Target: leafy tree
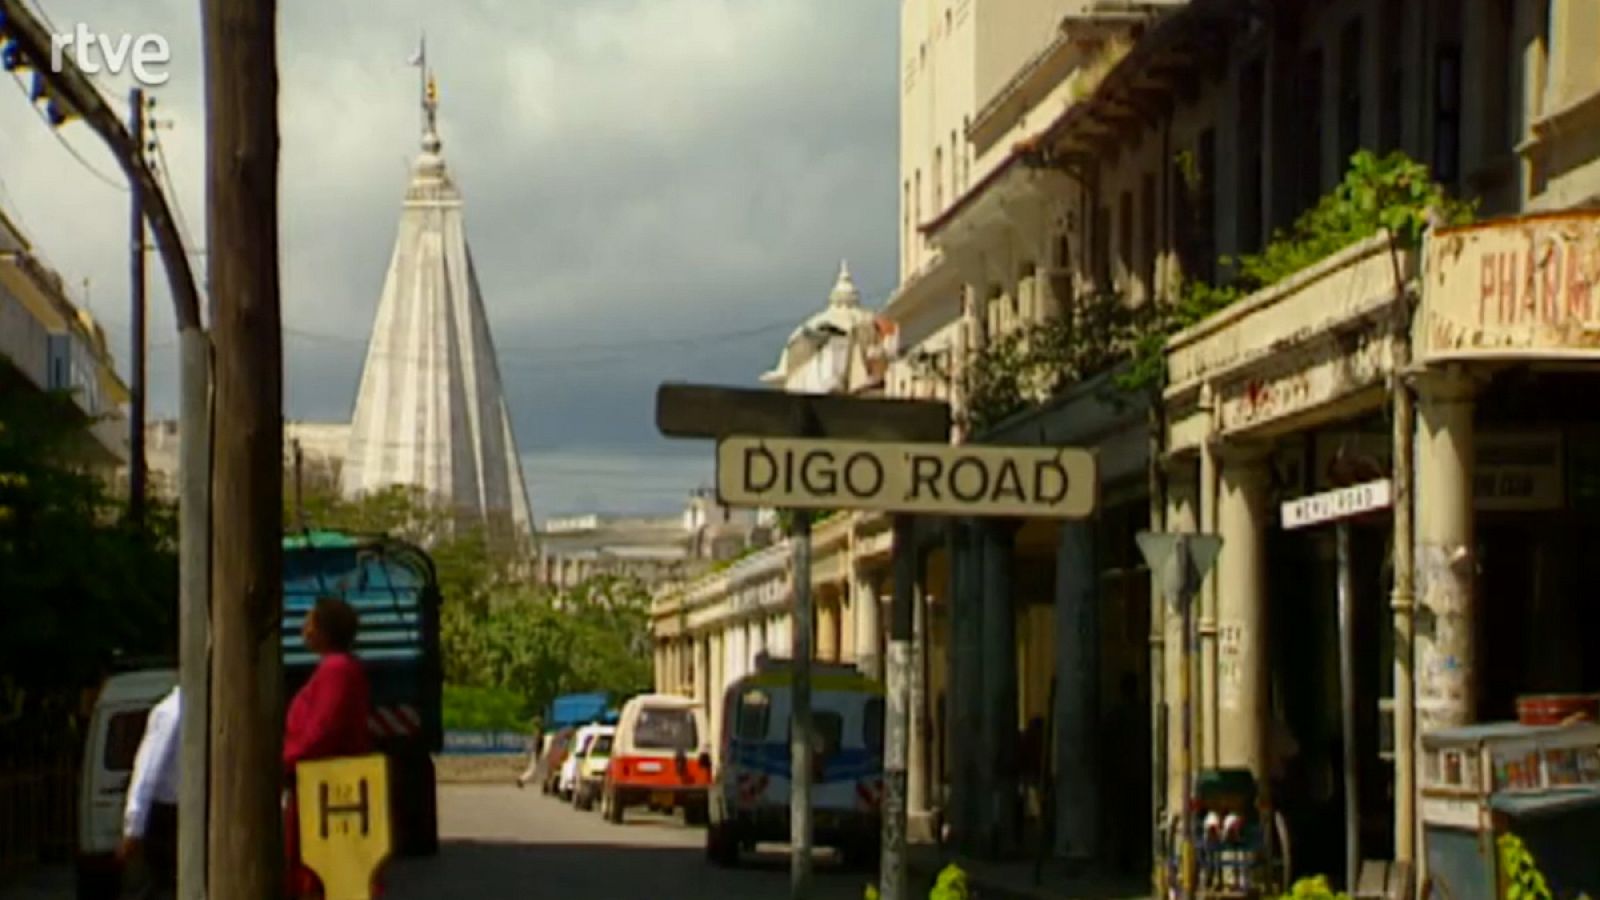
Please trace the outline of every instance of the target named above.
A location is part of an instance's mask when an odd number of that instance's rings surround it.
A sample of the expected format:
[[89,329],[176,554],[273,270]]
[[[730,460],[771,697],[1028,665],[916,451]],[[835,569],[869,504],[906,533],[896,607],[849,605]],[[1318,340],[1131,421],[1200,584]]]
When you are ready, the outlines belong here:
[[19,750],[23,740],[37,744],[46,734],[73,741],[73,726],[81,712],[81,691],[95,687],[117,658],[168,655],[175,650],[177,577],[174,509],[152,502],[141,525],[127,520],[126,505],[102,480],[79,464],[88,438],[81,415],[68,397],[0,389],[0,624],[0,752]]

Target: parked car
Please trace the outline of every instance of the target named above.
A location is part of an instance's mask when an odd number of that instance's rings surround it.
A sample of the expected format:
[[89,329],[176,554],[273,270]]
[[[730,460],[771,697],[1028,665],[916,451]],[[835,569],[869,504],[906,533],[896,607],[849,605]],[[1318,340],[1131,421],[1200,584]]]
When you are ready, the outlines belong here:
[[631,698],[621,712],[612,754],[601,789],[600,803],[602,815],[610,822],[621,824],[629,808],[647,807],[653,811],[670,813],[682,809],[689,824],[705,824],[707,811],[707,788],[710,782],[712,764],[704,716],[694,700],[675,695],[649,694]]
[[608,725],[595,726],[593,738],[587,745],[577,768],[577,778],[573,796],[573,804],[578,810],[592,810],[599,795],[607,771],[614,743],[616,727]]
[[[762,842],[787,840],[790,827],[791,751],[790,747],[791,673],[789,660],[763,659],[755,672],[729,684],[722,701],[724,727],[715,762],[715,777],[710,793],[706,849],[709,860],[718,865],[736,866],[742,853]],[[818,845],[838,848],[849,864],[863,866],[877,862],[881,840],[885,709],[883,686],[849,667],[813,662],[812,688],[813,756],[812,768],[814,837]]]
[[564,727],[557,730],[550,736],[545,754],[540,766],[539,774],[542,794],[554,795],[558,788],[562,767],[569,752],[577,729],[573,727]]
[[78,833],[76,861],[76,895],[79,900],[115,900],[120,894],[121,868],[114,853],[121,840],[126,792],[150,711],[176,685],[177,673],[171,669],[152,669],[112,675],[104,684],[94,706],[87,734],[80,777],[78,801]]
[[557,796],[564,800],[571,801],[574,797],[579,780],[582,762],[601,729],[607,727],[599,724],[590,724],[579,727],[572,743],[572,748],[563,762],[557,785]]

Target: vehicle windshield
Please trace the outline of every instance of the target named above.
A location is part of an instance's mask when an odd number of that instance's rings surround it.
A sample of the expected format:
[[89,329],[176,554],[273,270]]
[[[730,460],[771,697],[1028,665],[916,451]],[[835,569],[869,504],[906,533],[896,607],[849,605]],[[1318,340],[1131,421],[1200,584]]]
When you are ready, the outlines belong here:
[[640,711],[635,727],[634,743],[638,748],[648,750],[693,751],[698,747],[697,728],[692,711],[688,709],[647,708]]

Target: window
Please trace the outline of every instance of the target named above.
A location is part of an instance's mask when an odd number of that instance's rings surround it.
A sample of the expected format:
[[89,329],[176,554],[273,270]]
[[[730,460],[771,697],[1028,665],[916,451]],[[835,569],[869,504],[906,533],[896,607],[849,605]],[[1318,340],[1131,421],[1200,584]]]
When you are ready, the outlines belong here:
[[813,749],[819,758],[827,758],[842,748],[843,720],[839,713],[827,710],[814,709],[812,715]]
[[953,130],[950,137],[950,151],[949,155],[951,172],[951,200],[953,204],[964,188],[959,181],[959,171],[961,154],[958,132]]
[[1132,277],[1134,270],[1133,238],[1134,232],[1134,209],[1132,192],[1124,190],[1119,197],[1119,229],[1117,253],[1124,280]]
[[1339,155],[1338,163],[1341,170],[1347,166],[1350,159],[1361,146],[1362,101],[1361,97],[1364,53],[1363,25],[1359,18],[1353,18],[1344,28],[1340,36],[1338,136]]
[[592,759],[599,759],[608,758],[611,754],[614,743],[614,736],[610,735],[601,735],[594,740],[588,752],[588,757]]
[[1216,194],[1215,187],[1217,167],[1215,131],[1208,128],[1200,134],[1197,143],[1196,162],[1199,173],[1196,208],[1197,222],[1194,235],[1195,267],[1194,272],[1205,281],[1215,281],[1217,257],[1215,235],[1216,209]]
[[1323,121],[1323,53],[1319,50],[1310,53],[1302,60],[1299,80],[1299,125],[1294,136],[1299,174],[1294,215],[1315,205],[1323,192],[1323,155],[1322,151]]
[[1238,160],[1238,178],[1239,182],[1236,241],[1240,253],[1253,253],[1260,249],[1264,240],[1263,217],[1263,191],[1265,140],[1265,80],[1263,62],[1257,59],[1245,67],[1241,74],[1239,87]]
[[911,267],[910,262],[912,258],[912,216],[911,183],[908,179],[904,184],[903,222],[903,266],[908,274]]
[[1406,4],[1387,3],[1382,5],[1383,24],[1380,33],[1382,48],[1382,82],[1379,115],[1379,151],[1385,153],[1402,148],[1402,124],[1404,112]]
[[933,162],[932,197],[931,210],[934,215],[938,215],[944,208],[943,197],[944,171],[944,160],[942,148],[935,147],[934,151]]
[[770,722],[771,702],[769,695],[757,690],[747,692],[740,698],[736,722],[736,735],[740,741],[763,741],[767,736]]
[[1153,298],[1157,295],[1156,274],[1156,262],[1158,254],[1157,241],[1157,187],[1155,174],[1146,172],[1142,177],[1140,205],[1141,257],[1143,264],[1142,274],[1147,298]]
[[108,724],[102,764],[109,773],[131,772],[146,726],[149,710],[120,712],[112,716]]
[[913,232],[913,244],[920,253],[922,247],[922,238],[920,232],[920,227],[923,221],[921,210],[922,184],[920,170],[914,172],[912,208],[913,212],[912,224]]
[[693,752],[699,746],[696,724],[691,710],[680,708],[658,708],[642,708],[635,723],[633,742],[639,749]]
[[1096,209],[1093,232],[1091,237],[1093,274],[1097,290],[1104,291],[1110,289],[1110,252],[1109,248],[1111,224],[1111,215],[1109,207],[1102,205]]
[[1435,60],[1436,108],[1433,157],[1434,175],[1444,186],[1453,187],[1457,185],[1459,175],[1461,123],[1461,50],[1459,45],[1450,44],[1439,46]]
[[882,698],[874,697],[867,702],[864,708],[862,741],[869,753],[883,754],[886,712],[885,702]]

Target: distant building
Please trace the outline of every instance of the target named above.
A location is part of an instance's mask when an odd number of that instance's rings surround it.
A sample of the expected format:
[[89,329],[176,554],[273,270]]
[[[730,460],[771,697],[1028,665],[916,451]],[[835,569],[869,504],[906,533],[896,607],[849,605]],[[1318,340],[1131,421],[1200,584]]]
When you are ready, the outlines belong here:
[[551,587],[570,588],[592,577],[611,575],[636,578],[653,590],[661,590],[694,577],[721,562],[729,560],[771,541],[770,530],[761,526],[750,511],[736,511],[720,505],[708,489],[693,492],[682,516],[639,517],[583,516],[547,520],[537,533],[538,550],[537,581]]
[[46,266],[17,224],[0,212],[0,392],[15,390],[69,393],[84,430],[80,462],[111,479],[127,463],[129,450],[128,429],[124,406],[129,400],[128,390],[116,372],[103,329],[88,312],[71,302],[59,274]]
[[[287,491],[293,491],[294,449],[297,443],[301,450],[301,471],[305,490],[337,488],[344,459],[344,450],[348,440],[349,426],[343,423],[289,421],[284,423],[284,460]],[[145,430],[146,453],[150,492],[154,496],[176,499],[178,487],[180,442],[180,429],[177,420],[165,419],[147,423]]]

